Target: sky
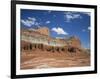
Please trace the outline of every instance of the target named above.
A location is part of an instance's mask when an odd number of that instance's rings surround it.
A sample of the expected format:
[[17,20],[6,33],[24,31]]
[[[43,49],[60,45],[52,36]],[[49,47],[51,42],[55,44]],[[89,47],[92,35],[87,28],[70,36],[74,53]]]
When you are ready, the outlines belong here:
[[26,9],[21,9],[21,16],[20,20],[21,24],[21,28],[25,28],[29,29],[31,28],[33,29],[39,27],[48,27],[50,30],[51,37],[56,37],[63,38],[68,37],[75,36],[79,38],[81,42],[83,47],[86,48],[90,48],[90,33],[91,29],[89,28],[91,28],[90,21],[91,17],[89,12],[83,12],[67,11],[58,11],[46,10],[42,10]]

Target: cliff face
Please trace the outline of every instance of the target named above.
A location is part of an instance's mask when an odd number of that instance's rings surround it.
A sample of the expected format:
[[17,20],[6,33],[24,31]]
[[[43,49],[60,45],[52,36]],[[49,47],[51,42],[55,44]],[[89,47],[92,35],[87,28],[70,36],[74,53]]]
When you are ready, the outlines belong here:
[[41,34],[45,35],[50,36],[49,29],[47,27],[43,27],[41,28],[35,30],[35,31],[40,33]]
[[[54,50],[57,46],[57,50],[58,49],[64,48],[64,50],[68,50],[66,49],[73,51],[78,51],[76,50],[81,49],[81,42],[79,38],[75,36],[70,37],[69,39],[65,39],[53,38],[50,36],[49,29],[46,27],[42,27],[44,28],[41,28],[33,30],[22,30],[21,33],[21,49],[30,48],[30,45],[34,45],[35,44],[39,45],[40,44],[41,45],[42,43],[44,47],[46,45],[47,48],[49,48],[53,46],[55,47]],[[33,47],[34,49],[34,46]]]
[[43,68],[52,68],[52,67],[56,68],[69,67],[90,66],[90,50],[86,50],[83,48],[81,48],[81,42],[79,38],[75,36],[73,36],[68,39],[52,38],[49,33],[49,29],[47,28],[38,28],[40,29],[32,30],[21,30],[21,57],[20,61],[21,59],[20,65],[21,63],[21,69],[32,69],[36,68],[34,69]]
[[67,41],[69,46],[77,48],[81,48],[81,42],[79,38],[75,36],[73,36],[69,38],[68,41]]

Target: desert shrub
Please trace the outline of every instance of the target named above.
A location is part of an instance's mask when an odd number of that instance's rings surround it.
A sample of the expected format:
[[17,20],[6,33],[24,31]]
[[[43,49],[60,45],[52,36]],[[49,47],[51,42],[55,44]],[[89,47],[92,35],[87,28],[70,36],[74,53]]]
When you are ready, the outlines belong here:
[[59,52],[59,48],[56,48],[56,51]]
[[60,48],[62,49],[60,50],[64,52],[66,50],[64,48]]
[[30,46],[30,50],[32,50],[32,44],[30,44],[29,48]]
[[69,47],[68,50],[70,52],[76,52],[76,48],[72,47]]

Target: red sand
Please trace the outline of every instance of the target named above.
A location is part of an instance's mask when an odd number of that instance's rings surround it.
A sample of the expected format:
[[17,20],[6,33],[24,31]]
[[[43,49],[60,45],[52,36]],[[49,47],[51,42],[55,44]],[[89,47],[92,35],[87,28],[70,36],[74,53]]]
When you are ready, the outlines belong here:
[[36,49],[38,50],[32,51],[25,51],[21,52],[21,69],[33,69],[48,68],[56,68],[71,67],[79,67],[86,66],[90,66],[90,54],[88,54],[84,52],[78,52],[74,53],[68,52],[53,52],[43,51]]

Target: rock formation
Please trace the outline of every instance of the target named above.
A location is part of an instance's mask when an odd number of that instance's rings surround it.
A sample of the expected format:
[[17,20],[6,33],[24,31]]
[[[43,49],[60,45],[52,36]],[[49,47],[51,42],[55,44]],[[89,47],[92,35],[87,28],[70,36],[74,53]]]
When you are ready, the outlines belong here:
[[41,28],[34,30],[36,29],[32,30],[30,30],[26,29],[28,30],[22,29],[21,32],[21,58],[20,56],[21,60],[21,69],[31,69],[36,68],[34,69],[39,68],[49,68],[54,67],[58,68],[67,67],[73,67],[86,66],[90,66],[90,50],[85,49],[81,46],[81,42],[80,40],[77,36],[73,36],[65,39],[56,38],[52,38],[50,35],[49,29],[44,27],[45,28]]
[[21,35],[22,33],[21,41],[21,49],[24,50],[31,50],[29,49],[33,50],[32,49],[36,50],[37,49],[41,49],[49,51],[54,51],[52,52],[58,51],[59,52],[64,51],[68,52],[66,51],[71,52],[76,52],[80,50],[81,48],[81,42],[78,37],[74,36],[68,38],[70,39],[64,39],[54,38],[50,37],[50,33],[48,28],[46,27],[42,27],[44,28],[40,28],[35,30],[22,30],[22,31]]

